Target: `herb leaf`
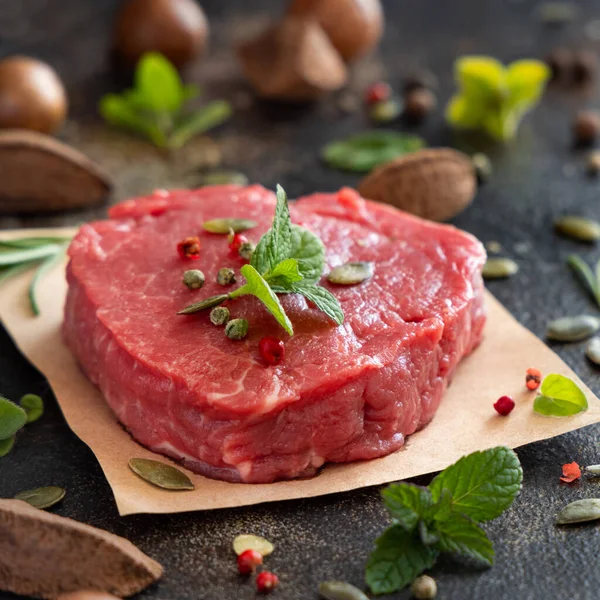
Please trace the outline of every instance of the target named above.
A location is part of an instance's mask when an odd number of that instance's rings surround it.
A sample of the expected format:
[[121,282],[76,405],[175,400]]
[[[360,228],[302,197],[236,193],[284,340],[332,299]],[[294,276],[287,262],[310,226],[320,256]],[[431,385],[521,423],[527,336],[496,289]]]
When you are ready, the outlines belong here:
[[30,261],[39,260],[54,255],[62,249],[62,246],[55,244],[49,244],[37,247],[26,248],[0,252],[0,266],[16,265],[17,264]]
[[15,440],[15,435],[6,439],[0,440],[0,458],[5,456],[11,451],[14,446]]
[[299,264],[299,269],[306,283],[317,283],[321,277],[325,264],[325,246],[319,237],[309,230],[297,225],[292,224],[291,229],[292,233],[290,257],[297,259]]
[[435,532],[439,538],[435,547],[441,551],[476,560],[488,566],[493,565],[494,553],[492,544],[484,530],[473,521],[464,515],[458,514],[446,520],[435,522]]
[[375,542],[376,547],[369,557],[366,568],[366,581],[374,594],[382,594],[391,593],[406,586],[421,573],[432,566],[437,559],[438,551],[421,543],[414,535],[408,532],[398,524],[387,529]]
[[42,398],[40,396],[33,394],[27,394],[20,399],[20,404],[27,414],[27,423],[31,423],[37,420],[42,416],[44,409]]
[[325,288],[312,284],[302,282],[293,284],[292,291],[302,295],[308,300],[312,302],[323,312],[338,325],[344,324],[344,314],[340,304],[336,297]]
[[175,128],[169,140],[169,148],[178,148],[182,146],[186,143],[193,137],[214,128],[228,120],[232,114],[232,107],[227,101],[219,100],[210,103],[201,110],[183,119]]
[[540,414],[548,416],[570,416],[588,409],[588,402],[586,396],[573,380],[559,374],[549,374],[544,378],[540,389],[541,395],[537,396],[534,402],[534,411]]
[[429,489],[414,485],[405,483],[391,484],[381,492],[385,505],[396,522],[401,526],[408,531],[412,531],[417,525],[422,516],[433,504],[433,500],[432,495]]
[[496,447],[485,451],[475,452],[462,458],[435,477],[429,486],[434,500],[439,500],[443,489],[447,489],[452,495],[452,506],[454,510],[467,516],[478,522],[494,519],[510,506],[520,489],[522,480],[522,470],[516,454],[507,447]]
[[36,297],[36,293],[37,287],[46,273],[53,269],[55,265],[59,263],[63,259],[66,249],[66,245],[60,248],[52,255],[46,258],[38,268],[35,273],[29,285],[28,294],[32,311],[35,316],[40,315],[40,309]]
[[27,413],[23,409],[7,399],[1,396],[0,397],[0,440],[5,440],[10,438],[26,424],[27,420]]
[[293,258],[289,258],[282,261],[278,264],[270,271],[265,275],[265,279],[272,288],[274,287],[289,290],[291,289],[293,284],[303,280],[302,274],[300,273],[298,260]]
[[580,257],[580,256],[572,254],[567,259],[567,263],[583,286],[589,293],[594,301],[600,306],[600,290],[598,274],[600,263],[600,261],[596,267],[596,277],[586,262]]
[[241,273],[245,278],[247,283],[229,294],[229,298],[232,299],[245,295],[253,295],[259,299],[276,319],[279,324],[284,328],[289,335],[293,335],[293,327],[278,298],[269,285],[256,269],[250,265],[244,265],[241,269]]
[[382,130],[372,130],[342,140],[334,141],[326,145],[321,152],[322,158],[330,167],[355,172],[368,172],[378,165],[389,161],[402,155],[419,150],[425,146],[424,140],[417,136]]
[[183,102],[183,86],[177,71],[170,61],[161,54],[156,52],[148,52],[141,57],[136,68],[134,78],[135,90],[148,109],[158,113],[163,112],[172,113],[180,110]]

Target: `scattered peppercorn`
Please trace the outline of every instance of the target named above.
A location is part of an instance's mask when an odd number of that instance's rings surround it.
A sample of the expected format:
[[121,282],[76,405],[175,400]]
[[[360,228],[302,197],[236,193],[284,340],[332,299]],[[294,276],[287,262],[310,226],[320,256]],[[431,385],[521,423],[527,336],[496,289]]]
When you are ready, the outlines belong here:
[[199,289],[204,285],[205,281],[205,277],[202,271],[198,270],[186,270],[183,275],[183,283],[190,289],[194,290]]
[[407,94],[416,89],[428,89],[434,92],[438,90],[439,84],[437,77],[430,71],[426,70],[421,70],[411,74],[405,79],[403,89],[404,93]]
[[225,327],[225,333],[228,338],[234,340],[240,340],[245,338],[248,332],[249,324],[247,320],[239,318],[230,320]]
[[274,573],[267,571],[263,571],[259,573],[256,579],[256,588],[259,593],[268,593],[272,591],[279,583],[279,579]]
[[269,365],[276,365],[283,361],[285,354],[285,345],[283,341],[273,336],[264,336],[259,342],[259,352],[262,359]]
[[486,154],[482,153],[476,153],[472,156],[472,160],[475,171],[476,176],[479,184],[482,184],[488,181],[492,174],[493,170],[491,162],[489,158]]
[[541,379],[542,377],[541,373],[538,369],[532,368],[528,368],[526,372],[526,376],[525,380],[526,386],[529,390],[533,391],[539,388],[541,383]]
[[248,261],[250,260],[255,249],[255,245],[250,241],[244,241],[240,246],[238,250],[238,255]]
[[219,270],[217,276],[217,283],[224,286],[231,285],[236,282],[236,279],[234,270],[230,268],[224,267]]
[[228,237],[229,247],[230,251],[234,254],[237,255],[242,244],[248,242],[248,238],[242,234],[234,233],[232,229]]
[[596,139],[600,131],[600,116],[597,112],[591,111],[580,111],[576,116],[573,125],[573,133],[576,144],[581,145],[591,145]]
[[249,549],[241,553],[237,558],[237,564],[239,573],[243,575],[248,575],[254,572],[257,566],[261,565],[263,562],[263,557],[257,550]]
[[589,154],[587,158],[586,168],[587,172],[590,176],[597,176],[600,172],[600,151],[594,151]]
[[552,73],[552,79],[557,80],[570,79],[572,74],[574,59],[573,52],[567,48],[558,47],[552,50],[550,54],[546,57],[545,61]]
[[219,326],[225,325],[230,319],[230,312],[228,308],[221,306],[217,306],[211,310],[209,317],[212,324]]
[[369,105],[373,105],[380,102],[385,101],[390,99],[392,94],[392,90],[389,84],[380,80],[379,82],[374,83],[367,88],[365,96],[365,102]]
[[369,116],[373,121],[383,123],[393,121],[399,116],[402,111],[402,105],[397,99],[391,99],[379,102],[372,105],[369,112]]
[[405,100],[404,113],[407,119],[411,121],[421,121],[434,109],[437,103],[437,100],[435,96],[429,89],[423,88],[418,88],[406,93]]
[[181,258],[186,259],[197,260],[200,256],[200,239],[196,236],[188,237],[183,240],[177,244],[177,250]]
[[573,55],[572,72],[574,82],[578,84],[585,84],[590,82],[595,78],[598,66],[598,60],[597,56],[593,51],[587,50],[581,50],[575,52]]
[[507,416],[515,407],[515,403],[513,399],[509,396],[501,396],[496,402],[493,406],[498,413],[503,416]]
[[577,462],[571,462],[573,463],[564,464],[562,467],[562,475],[560,478],[560,480],[566,483],[571,483],[581,477],[581,470]]
[[437,586],[436,582],[432,577],[425,575],[416,578],[412,583],[410,588],[412,596],[418,600],[431,600],[435,598],[437,594]]

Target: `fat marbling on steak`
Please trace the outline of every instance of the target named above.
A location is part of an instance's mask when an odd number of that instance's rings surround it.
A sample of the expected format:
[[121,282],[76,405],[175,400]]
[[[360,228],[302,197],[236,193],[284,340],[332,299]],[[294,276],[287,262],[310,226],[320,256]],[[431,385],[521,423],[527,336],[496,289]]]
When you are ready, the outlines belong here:
[[[260,225],[246,234],[256,242],[272,223],[276,196],[262,187],[217,186],[194,191],[157,192],[152,196],[127,201],[110,209],[111,219],[84,225],[71,244],[64,329],[67,342],[91,381],[99,387],[118,419],[142,445],[183,462],[189,468],[210,477],[243,482],[266,482],[314,474],[325,462],[343,462],[380,457],[401,448],[407,437],[431,421],[458,362],[480,342],[484,320],[481,271],[485,254],[480,242],[453,227],[427,222],[384,205],[366,201],[347,188],[336,194],[314,194],[290,205],[292,220],[320,235],[327,249],[326,271],[348,261],[374,261],[375,275],[361,285],[342,287],[320,282],[339,298],[346,318],[339,328],[300,295],[280,296],[296,333],[290,339],[255,297],[247,296],[228,303],[233,317],[246,317],[250,325],[246,340],[232,341],[202,313],[178,317],[177,311],[189,304],[224,291],[214,280],[220,267],[229,266],[238,271],[245,261],[230,254],[226,236],[203,232],[202,222],[221,217],[253,218]],[[275,335],[286,341],[286,359],[278,366],[266,366],[258,355],[258,342],[264,335]],[[175,247],[182,238],[199,234],[202,245],[200,260],[186,261],[179,257]],[[182,284],[182,273],[188,268],[200,268],[206,275],[205,287],[191,291]]]

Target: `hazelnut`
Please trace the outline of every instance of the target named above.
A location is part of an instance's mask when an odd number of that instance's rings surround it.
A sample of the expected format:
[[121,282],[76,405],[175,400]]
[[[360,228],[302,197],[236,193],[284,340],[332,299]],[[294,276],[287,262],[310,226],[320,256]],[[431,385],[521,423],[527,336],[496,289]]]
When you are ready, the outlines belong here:
[[596,54],[592,51],[581,50],[574,53],[572,65],[573,73],[573,79],[575,83],[582,84],[588,83],[594,79],[598,68],[598,59]]
[[434,94],[429,90],[425,88],[417,88],[407,94],[405,98],[404,114],[409,121],[421,121],[434,109],[437,104],[437,100]]
[[129,64],[134,65],[145,52],[155,51],[161,53],[179,69],[192,59],[203,53],[206,48],[208,36],[208,23],[202,8],[192,0],[127,0],[117,16],[115,27],[115,45],[118,52]]
[[67,99],[65,90],[57,73],[47,64],[35,59],[23,56],[13,56],[0,61],[0,128],[16,128],[33,130],[44,133],[54,132],[64,121],[67,111]]
[[600,131],[600,114],[594,111],[580,111],[576,116],[573,125],[573,132],[575,143],[579,145],[591,145],[596,139]]
[[245,75],[260,96],[295,101],[312,100],[327,92],[341,88],[346,81],[347,73],[341,57],[332,45],[322,29],[315,21],[292,18],[287,18],[281,23],[269,27],[257,37],[239,46],[238,53]]
[[345,61],[350,61],[368,52],[379,42],[383,31],[383,10],[379,0],[293,0],[288,11],[289,15],[296,17],[313,19],[321,26],[333,45],[341,55]]

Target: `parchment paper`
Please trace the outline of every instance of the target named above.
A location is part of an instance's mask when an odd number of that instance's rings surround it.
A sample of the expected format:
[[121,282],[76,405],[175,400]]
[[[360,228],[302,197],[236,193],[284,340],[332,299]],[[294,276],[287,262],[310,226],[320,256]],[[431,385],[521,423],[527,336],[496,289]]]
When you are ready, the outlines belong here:
[[[22,353],[47,377],[69,426],[94,452],[113,491],[120,515],[147,513],[170,513],[240,506],[273,501],[322,495],[403,479],[443,469],[464,454],[498,445],[514,447],[555,436],[600,421],[600,402],[564,362],[541,341],[518,322],[487,292],[488,321],[482,345],[461,364],[433,421],[422,431],[410,437],[405,448],[384,458],[356,463],[325,466],[321,473],[312,479],[264,484],[235,484],[212,480],[187,472],[197,488],[193,491],[173,492],[161,490],[141,480],[128,469],[128,460],[133,457],[146,457],[169,462],[167,458],[154,454],[137,444],[117,423],[98,390],[81,373],[74,358],[63,342],[60,331],[66,287],[63,268],[56,267],[42,282],[37,291],[42,313],[37,319],[31,315],[25,292],[32,273],[26,273],[4,283],[0,288],[0,318]],[[532,365],[544,373],[557,372],[577,380],[588,396],[589,410],[572,417],[562,418],[544,417],[533,412],[532,406],[535,393],[527,392],[524,385],[525,370]],[[73,235],[74,229],[38,229],[2,232],[3,238],[29,235]],[[498,396],[510,394],[518,404],[509,417],[498,417],[492,406]]]

